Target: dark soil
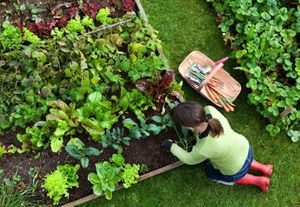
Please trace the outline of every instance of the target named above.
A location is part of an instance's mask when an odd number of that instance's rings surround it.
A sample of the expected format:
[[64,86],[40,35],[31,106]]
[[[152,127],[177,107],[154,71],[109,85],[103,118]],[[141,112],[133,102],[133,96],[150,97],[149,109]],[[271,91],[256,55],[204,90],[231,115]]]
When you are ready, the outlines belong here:
[[[28,172],[31,167],[37,167],[39,171],[38,181],[39,185],[43,183],[43,179],[46,174],[54,171],[57,165],[62,165],[66,163],[74,164],[78,164],[79,161],[71,157],[63,150],[59,153],[54,153],[49,149],[39,152],[39,157],[37,153],[28,153],[11,155],[5,155],[1,159],[0,168],[5,170],[5,175],[11,177],[18,169],[18,174],[22,177],[22,181],[27,185],[29,182],[29,177]],[[171,154],[166,152],[162,149],[161,144],[164,139],[177,137],[174,130],[169,129],[156,136],[151,136],[141,140],[132,140],[129,146],[122,146],[123,150],[123,155],[127,163],[133,163],[146,164],[150,171],[154,170],[174,162],[177,160]],[[95,172],[95,163],[110,159],[108,158],[117,151],[111,148],[106,149],[102,149],[101,145],[93,141],[88,135],[79,137],[85,142],[86,146],[91,146],[97,148],[102,152],[100,156],[96,157],[90,157],[90,163],[88,169],[80,168],[78,172],[80,188],[70,190],[70,195],[69,199],[63,198],[60,204],[64,204],[88,195],[92,193],[92,189],[87,177],[88,173]],[[18,142],[15,137],[18,132],[9,132],[0,137],[0,143],[7,145],[10,144],[18,145]],[[53,202],[46,196],[46,192],[43,189],[39,188],[39,194],[43,203],[51,204]]]

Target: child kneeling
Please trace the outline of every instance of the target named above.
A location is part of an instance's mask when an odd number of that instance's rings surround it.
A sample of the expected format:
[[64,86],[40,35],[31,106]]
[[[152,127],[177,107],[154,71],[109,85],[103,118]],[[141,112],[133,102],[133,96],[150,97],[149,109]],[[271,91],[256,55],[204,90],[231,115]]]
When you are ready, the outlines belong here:
[[[227,120],[218,110],[211,106],[202,107],[201,105],[195,102],[185,102],[179,104],[172,110],[171,115],[174,122],[195,132],[199,133],[196,145],[194,145],[191,152],[187,152],[171,140],[170,139],[163,141],[163,147],[168,150],[180,160],[185,163],[191,165],[200,163],[208,158],[209,162],[205,166],[206,173],[209,178],[217,182],[229,185],[238,184],[248,184],[258,186],[264,192],[269,191],[270,181],[269,177],[272,175],[273,166],[262,164],[253,159],[253,153],[248,141],[244,136],[233,131]],[[255,176],[247,172],[251,169],[262,173],[266,176]]]

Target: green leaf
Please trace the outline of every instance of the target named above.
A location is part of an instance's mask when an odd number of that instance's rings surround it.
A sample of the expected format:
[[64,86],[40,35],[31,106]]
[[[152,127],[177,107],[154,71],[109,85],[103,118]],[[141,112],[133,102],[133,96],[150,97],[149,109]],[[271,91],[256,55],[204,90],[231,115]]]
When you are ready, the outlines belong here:
[[290,137],[293,142],[298,142],[300,137],[300,131],[298,131],[290,129],[287,134],[289,135],[287,136],[291,136]]
[[163,128],[164,130],[164,127],[155,125],[156,124],[149,124],[148,130],[154,134],[155,135],[159,134],[162,130]]
[[85,155],[90,156],[99,156],[100,155],[100,151],[98,149],[91,147],[89,147],[84,150]]
[[92,190],[93,188],[93,193],[98,196],[101,196],[102,194],[102,185],[100,184],[95,184],[97,185],[93,185]]
[[51,92],[51,88],[50,88],[46,86],[45,86],[41,89],[41,93],[44,97],[48,97],[49,96]]
[[89,181],[93,184],[101,184],[101,182],[97,174],[95,173],[89,173],[88,176],[88,181]]
[[158,123],[162,123],[162,118],[160,116],[154,115],[156,116],[152,116],[151,119],[156,122]]
[[268,126],[267,124],[266,130],[269,132],[271,136],[274,136],[280,132],[280,128],[277,126],[272,125],[274,124],[269,124]]
[[139,139],[143,137],[142,133],[141,132],[138,127],[132,127],[134,128],[130,128],[129,131],[129,136],[133,138]]
[[69,109],[69,107],[65,102],[61,101],[49,101],[47,102],[49,106],[56,107],[60,109],[65,112],[67,112]]
[[68,145],[65,147],[65,149],[69,155],[79,160],[79,158],[80,160],[82,156],[79,150],[73,145],[66,144]]
[[47,59],[46,55],[42,52],[38,51],[33,51],[32,53],[32,57],[37,59],[39,62],[44,63],[45,63]]
[[264,19],[267,21],[271,20],[271,16],[266,12],[262,12],[261,15],[263,18]]
[[87,168],[89,164],[89,160],[88,157],[82,157],[80,160],[81,164],[83,168]]
[[123,122],[122,122],[125,127],[129,129],[130,129],[134,126],[138,126],[138,124],[131,119],[129,118],[125,118],[127,119],[123,120]]
[[97,20],[104,24],[109,23],[113,22],[112,21],[112,18],[108,17],[110,14],[110,9],[108,8],[101,8],[98,13],[96,17]]
[[253,78],[252,77],[246,85],[248,88],[257,89],[258,85],[257,84],[257,80]]
[[91,103],[95,104],[95,105],[100,103],[102,99],[102,97],[101,93],[96,91],[96,92],[91,93],[88,97],[88,99]]
[[57,152],[59,152],[63,146],[63,139],[58,137],[52,137],[51,140],[51,150],[56,153]]

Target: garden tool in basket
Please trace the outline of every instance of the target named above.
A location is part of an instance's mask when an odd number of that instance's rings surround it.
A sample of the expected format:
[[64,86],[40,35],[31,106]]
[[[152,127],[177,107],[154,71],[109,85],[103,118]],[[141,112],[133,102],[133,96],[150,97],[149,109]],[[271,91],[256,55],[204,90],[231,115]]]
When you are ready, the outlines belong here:
[[216,105],[225,109],[225,111],[229,112],[234,110],[234,106],[233,102],[241,91],[241,87],[239,83],[227,72],[222,68],[224,64],[223,64],[228,58],[228,57],[220,59],[219,61],[214,62],[201,52],[197,51],[194,51],[188,55],[179,66],[179,71],[181,75],[189,84],[192,87],[198,92]]

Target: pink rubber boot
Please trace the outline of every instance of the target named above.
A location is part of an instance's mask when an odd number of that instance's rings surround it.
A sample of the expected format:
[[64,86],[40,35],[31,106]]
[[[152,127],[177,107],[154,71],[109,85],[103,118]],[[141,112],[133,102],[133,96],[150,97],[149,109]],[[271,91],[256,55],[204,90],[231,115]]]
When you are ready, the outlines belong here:
[[270,179],[264,176],[255,176],[248,173],[244,177],[237,181],[234,182],[237,184],[243,184],[254,185],[260,188],[261,188],[262,192],[268,192],[270,184]]
[[253,159],[253,161],[252,161],[250,169],[256,171],[258,171],[269,177],[272,175],[273,167],[273,166],[269,164],[265,165]]

